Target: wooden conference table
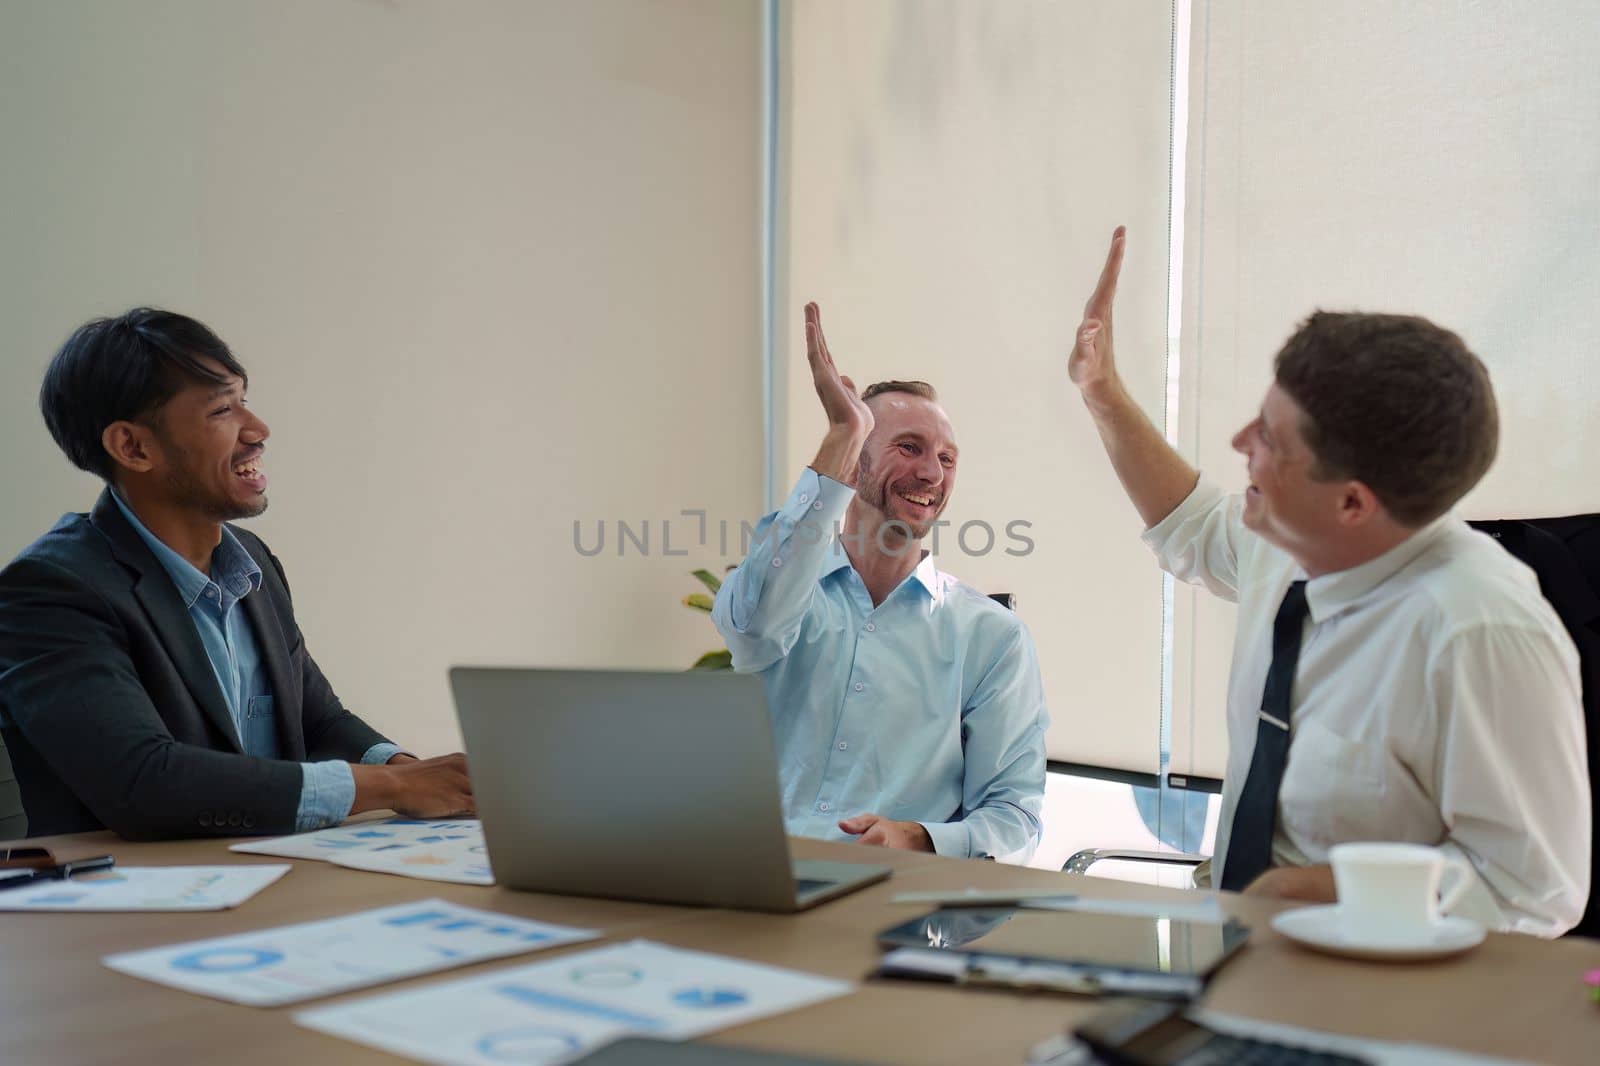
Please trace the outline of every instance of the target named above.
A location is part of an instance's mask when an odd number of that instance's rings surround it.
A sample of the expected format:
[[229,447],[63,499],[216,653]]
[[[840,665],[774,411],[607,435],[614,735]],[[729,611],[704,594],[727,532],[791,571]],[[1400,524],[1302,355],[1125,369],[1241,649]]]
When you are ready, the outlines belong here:
[[[640,937],[855,981],[869,973],[879,955],[872,935],[921,911],[887,901],[897,891],[942,889],[1053,888],[1087,895],[1151,899],[1182,898],[1173,890],[1000,865],[797,839],[792,843],[798,857],[880,862],[895,867],[892,879],[800,915],[784,916],[556,896],[423,881],[317,863],[231,853],[223,840],[134,844],[96,833],[27,841],[51,847],[59,860],[112,852],[120,865],[189,865],[293,861],[291,873],[234,911],[183,914],[0,914],[0,1062],[8,1066],[223,1062],[272,1066],[398,1062],[392,1056],[298,1027],[290,1017],[299,1007],[263,1009],[228,1004],[117,974],[99,964],[102,955],[323,918],[432,897],[536,919],[603,929],[611,940]],[[1600,942],[1497,935],[1463,957],[1426,964],[1378,964],[1317,956],[1272,932],[1267,921],[1281,905],[1221,894],[1223,906],[1253,928],[1250,944],[1215,979],[1205,1005],[1234,1014],[1380,1039],[1422,1042],[1498,1056],[1562,1063],[1600,1062],[1600,1007],[1589,1000],[1582,982],[1584,971],[1600,967]],[[931,1064],[1022,1063],[1029,1048],[1097,1009],[1095,1000],[916,983],[868,982],[851,996],[710,1035],[706,1041],[870,1062]],[[322,1004],[537,961],[543,953],[500,960],[318,1001]],[[555,950],[585,950],[595,942]]]

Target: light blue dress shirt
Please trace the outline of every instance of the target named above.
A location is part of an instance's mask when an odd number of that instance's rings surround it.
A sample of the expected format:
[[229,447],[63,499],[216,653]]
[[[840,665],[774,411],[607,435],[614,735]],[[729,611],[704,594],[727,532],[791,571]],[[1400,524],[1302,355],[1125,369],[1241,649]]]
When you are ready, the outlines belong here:
[[[277,760],[280,750],[275,724],[273,692],[248,617],[237,606],[240,600],[261,587],[262,571],[226,525],[212,557],[211,576],[205,575],[149,531],[115,491],[113,495],[118,507],[170,576],[195,625],[228,706],[241,746],[247,755]],[[295,829],[302,832],[336,824],[348,816],[355,797],[354,779],[348,763],[336,760],[301,764],[304,776]],[[362,763],[382,764],[402,749],[395,745],[381,742],[363,754]]]
[[876,608],[835,534],[854,491],[807,468],[783,507],[757,524],[749,554],[717,594],[712,618],[728,643],[736,671],[761,674],[774,727],[787,830],[796,835],[848,840],[837,820],[865,813],[923,824],[940,855],[1026,861],[1038,844],[1045,777],[1044,736],[1047,718],[1035,647],[1022,621],[984,594],[937,570],[930,556]]

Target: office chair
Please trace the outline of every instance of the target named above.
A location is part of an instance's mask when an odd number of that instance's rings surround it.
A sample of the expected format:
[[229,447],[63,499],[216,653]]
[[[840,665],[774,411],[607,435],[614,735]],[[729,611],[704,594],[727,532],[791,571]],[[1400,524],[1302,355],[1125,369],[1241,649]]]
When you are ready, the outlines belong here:
[[[1597,837],[1592,853],[1590,898],[1583,917],[1568,935],[1600,938],[1600,713],[1596,713],[1600,702],[1600,513],[1546,519],[1474,521],[1468,524],[1493,538],[1536,573],[1542,595],[1551,603],[1578,649],[1588,750],[1587,759],[1591,784],[1592,825]],[[1073,854],[1062,867],[1065,872],[1086,873],[1095,862],[1110,859],[1194,867],[1205,860],[1206,856],[1116,849],[1086,849]]]
[[3,734],[0,734],[0,840],[19,839],[27,835],[27,820],[20,794],[20,790],[6,750]]
[[[1086,872],[1089,866],[1102,859],[1125,859],[1134,861],[1180,863],[1185,861],[1192,866],[1204,861],[1204,856],[1173,852],[1154,852],[1108,849],[1089,849],[1077,852],[1069,858],[1062,869],[1067,872]],[[1011,592],[989,593],[989,597],[1012,612],[1017,609],[1018,597]],[[1065,768],[1058,764],[1051,765],[1060,772]]]
[[[1596,709],[1600,702],[1600,513],[1547,519],[1475,521],[1468,524],[1494,537],[1508,551],[1536,572],[1542,594],[1551,603],[1578,649],[1588,750],[1587,757],[1591,787],[1592,826],[1600,832],[1600,716]],[[1600,854],[1592,843],[1590,897],[1584,915],[1569,935],[1600,938]]]

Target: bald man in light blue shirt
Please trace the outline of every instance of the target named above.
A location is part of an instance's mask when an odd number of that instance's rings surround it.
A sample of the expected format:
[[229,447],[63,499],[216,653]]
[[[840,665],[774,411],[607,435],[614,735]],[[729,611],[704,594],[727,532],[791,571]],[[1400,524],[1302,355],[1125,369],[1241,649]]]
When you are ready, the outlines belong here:
[[921,544],[951,496],[959,457],[951,427],[931,386],[916,381],[875,384],[861,396],[833,364],[814,303],[806,308],[807,357],[829,424],[822,446],[783,507],[756,526],[751,552],[718,593],[712,618],[728,642],[736,671],[761,674],[773,719],[787,828],[797,835],[856,838],[868,844],[1025,863],[1038,844],[1045,779],[1044,733],[1047,721],[1036,651],[1025,627],[1013,613],[937,568]]

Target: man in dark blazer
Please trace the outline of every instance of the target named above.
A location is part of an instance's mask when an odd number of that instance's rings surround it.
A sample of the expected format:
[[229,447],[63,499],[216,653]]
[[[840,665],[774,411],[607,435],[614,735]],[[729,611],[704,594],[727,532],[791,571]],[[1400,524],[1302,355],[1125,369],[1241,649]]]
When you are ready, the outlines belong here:
[[266,509],[266,477],[260,466],[270,430],[246,405],[247,374],[223,342],[197,320],[142,307],[80,328],[52,359],[39,396],[45,422],[70,461],[107,482],[90,515],[68,514],[0,572],[0,733],[10,754],[32,836],[109,828],[130,839],[291,833],[333,824],[356,812],[386,808],[422,818],[472,813],[474,803],[462,754],[417,761],[344,708],[304,645],[281,564],[258,537],[230,523]]

